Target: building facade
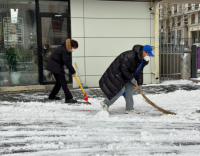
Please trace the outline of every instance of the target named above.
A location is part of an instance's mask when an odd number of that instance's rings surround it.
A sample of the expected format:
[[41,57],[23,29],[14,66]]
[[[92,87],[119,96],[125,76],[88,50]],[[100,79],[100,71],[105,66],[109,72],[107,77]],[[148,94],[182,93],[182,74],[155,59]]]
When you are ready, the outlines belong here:
[[[148,2],[124,1],[109,1],[87,0],[11,0],[0,0],[0,83],[0,87],[10,86],[50,84],[56,83],[51,73],[45,69],[46,64],[52,52],[64,42],[67,38],[71,38],[77,40],[79,44],[79,48],[72,55],[72,64],[75,69],[75,62],[78,67],[78,74],[81,81],[91,87],[98,87],[100,77],[115,58],[121,53],[132,48],[134,45],[139,44],[143,45],[148,44],[155,48],[155,41],[159,39],[155,35],[155,25],[154,10],[149,9],[155,4]],[[149,65],[144,68],[144,84],[154,83],[158,83],[160,79],[155,79],[155,59],[151,58]],[[67,68],[65,70],[68,83],[72,83],[74,88],[78,87],[77,80],[73,79]]]
[[[187,48],[191,49],[191,46],[195,43],[200,43],[200,4],[181,4],[177,3],[175,4],[165,5],[167,4],[160,5],[160,19],[159,17],[160,23],[160,28],[163,33],[167,33],[166,32],[167,29],[171,31],[172,31],[172,36],[176,38],[180,38],[181,39],[177,42],[181,42],[177,44],[184,44],[184,47]],[[168,21],[169,19],[169,23]]]

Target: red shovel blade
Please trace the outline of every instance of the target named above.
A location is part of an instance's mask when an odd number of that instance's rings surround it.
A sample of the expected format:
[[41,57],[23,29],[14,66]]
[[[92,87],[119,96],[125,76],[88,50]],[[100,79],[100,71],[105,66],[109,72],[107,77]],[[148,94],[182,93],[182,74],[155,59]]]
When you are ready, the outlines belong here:
[[85,98],[83,99],[90,104],[92,103],[88,102],[88,98],[85,92],[84,94]]

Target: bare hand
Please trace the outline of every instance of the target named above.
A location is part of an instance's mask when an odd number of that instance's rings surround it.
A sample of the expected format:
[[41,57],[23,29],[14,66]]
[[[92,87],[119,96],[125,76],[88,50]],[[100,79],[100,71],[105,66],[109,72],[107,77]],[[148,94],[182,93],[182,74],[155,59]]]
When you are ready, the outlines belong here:
[[76,73],[71,75],[74,77],[76,76]]

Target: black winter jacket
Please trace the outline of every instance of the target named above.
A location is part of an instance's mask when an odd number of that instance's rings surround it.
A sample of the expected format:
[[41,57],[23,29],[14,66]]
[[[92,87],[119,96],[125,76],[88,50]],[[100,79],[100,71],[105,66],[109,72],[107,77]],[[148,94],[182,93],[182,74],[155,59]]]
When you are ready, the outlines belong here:
[[[99,85],[102,90],[109,100],[111,100],[125,85],[128,81],[132,79],[137,69],[142,62],[143,58],[143,46],[141,45],[135,45],[132,50],[121,53],[111,64],[107,69],[101,78],[99,82]],[[144,60],[144,62],[140,70],[136,76],[135,78],[136,78],[138,85],[142,85],[143,83],[143,69],[148,63],[148,62]]]
[[72,65],[71,52],[69,52],[66,48],[66,44],[65,42],[61,45],[62,46],[58,48],[52,53],[50,58],[48,62],[47,63],[46,69],[52,72],[53,73],[59,74],[61,75],[65,75],[64,67],[62,66],[66,65],[66,66],[69,70],[71,73],[72,74],[76,73]]

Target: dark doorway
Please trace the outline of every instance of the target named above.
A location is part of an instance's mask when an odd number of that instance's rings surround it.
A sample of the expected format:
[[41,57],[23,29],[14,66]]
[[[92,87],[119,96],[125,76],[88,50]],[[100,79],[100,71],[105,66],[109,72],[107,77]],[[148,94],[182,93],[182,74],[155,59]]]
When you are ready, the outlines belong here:
[[[38,1],[37,5],[38,7],[38,16],[37,25],[38,31],[37,29],[38,35],[38,51],[39,83],[42,84],[53,84],[55,83],[55,79],[52,73],[51,72],[46,70],[45,68],[47,63],[50,58],[51,54],[64,42],[65,42],[67,38],[71,38],[70,23],[69,8],[69,2],[67,1],[46,1],[42,0],[44,1]],[[65,67],[66,79],[70,84],[72,81],[72,76],[67,68]]]

